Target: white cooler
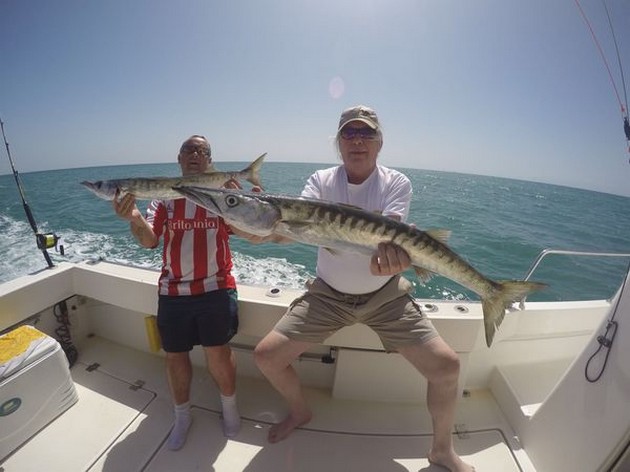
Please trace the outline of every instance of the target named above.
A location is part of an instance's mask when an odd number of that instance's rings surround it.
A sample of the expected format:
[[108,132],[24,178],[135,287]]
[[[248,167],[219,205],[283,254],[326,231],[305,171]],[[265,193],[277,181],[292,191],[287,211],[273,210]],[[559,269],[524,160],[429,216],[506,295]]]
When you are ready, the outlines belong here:
[[35,328],[24,325],[0,337],[0,462],[7,456],[70,407],[79,399],[70,373],[68,361],[58,342]]

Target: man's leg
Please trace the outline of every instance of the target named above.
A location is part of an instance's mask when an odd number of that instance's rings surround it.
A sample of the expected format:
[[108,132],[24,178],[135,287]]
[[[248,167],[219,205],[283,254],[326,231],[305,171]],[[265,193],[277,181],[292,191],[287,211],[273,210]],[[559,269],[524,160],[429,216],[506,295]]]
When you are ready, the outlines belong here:
[[416,369],[426,377],[428,382],[427,399],[427,406],[432,418],[433,430],[434,435],[432,447],[428,456],[430,461],[447,468],[452,472],[471,472],[475,468],[463,462],[454,450],[452,440],[452,430],[454,421],[457,398],[459,367],[459,359],[457,355],[439,335],[424,344],[409,345],[399,349],[400,354],[404,356]]
[[278,442],[284,439],[296,428],[309,422],[313,414],[305,401],[299,378],[291,363],[312,345],[311,343],[297,341],[293,341],[276,331],[271,331],[257,346],[254,353],[256,364],[275,389],[283,396],[289,407],[289,414],[283,421],[273,426],[269,431],[268,438],[270,443]]
[[214,346],[204,347],[208,370],[218,387],[221,394],[227,396],[231,396],[235,394],[236,386],[236,364],[234,355],[229,345],[223,345],[221,346]]
[[190,413],[190,389],[192,377],[192,368],[188,352],[166,352],[166,361],[167,379],[175,407],[175,421],[167,442],[169,449],[174,450],[178,450],[184,445],[192,420]]
[[238,434],[241,425],[241,421],[236,402],[236,364],[233,352],[228,345],[214,346],[204,347],[208,370],[217,385],[220,392],[223,418],[223,427],[224,435],[228,437],[234,437]]

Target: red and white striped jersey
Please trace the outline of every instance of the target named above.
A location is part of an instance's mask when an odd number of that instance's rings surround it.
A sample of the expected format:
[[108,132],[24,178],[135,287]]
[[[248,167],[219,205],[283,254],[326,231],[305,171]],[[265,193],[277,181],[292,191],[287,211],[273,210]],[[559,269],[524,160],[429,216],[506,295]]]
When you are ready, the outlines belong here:
[[202,294],[219,289],[236,288],[235,280],[231,273],[233,265],[228,241],[230,231],[223,219],[184,198],[171,200],[153,200],[147,209],[146,218],[159,238],[164,237],[162,269],[158,284],[159,294],[176,296]]

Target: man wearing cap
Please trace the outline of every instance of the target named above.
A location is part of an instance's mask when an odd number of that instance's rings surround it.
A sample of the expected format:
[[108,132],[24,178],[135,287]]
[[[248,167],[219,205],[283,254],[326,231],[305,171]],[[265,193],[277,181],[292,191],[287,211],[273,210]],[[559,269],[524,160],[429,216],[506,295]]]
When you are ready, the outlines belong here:
[[[285,419],[271,428],[267,439],[273,443],[283,440],[295,429],[311,421],[312,413],[304,397],[299,379],[291,363],[312,346],[322,342],[341,328],[359,322],[371,327],[379,336],[386,350],[400,353],[428,380],[427,405],[432,418],[434,437],[428,460],[455,472],[475,470],[463,462],[453,449],[452,433],[457,397],[459,358],[439,335],[410,294],[411,284],[400,274],[411,265],[409,257],[402,248],[390,243],[382,243],[372,257],[337,251],[333,254],[325,248],[319,247],[316,270],[316,279],[309,283],[305,294],[293,302],[285,315],[255,348],[255,359],[258,367],[288,403],[289,413]],[[402,221],[408,216],[413,187],[408,178],[399,172],[376,163],[383,144],[382,132],[378,117],[373,109],[360,105],[342,111],[335,141],[344,164],[315,172],[310,176],[301,196],[354,205]]]

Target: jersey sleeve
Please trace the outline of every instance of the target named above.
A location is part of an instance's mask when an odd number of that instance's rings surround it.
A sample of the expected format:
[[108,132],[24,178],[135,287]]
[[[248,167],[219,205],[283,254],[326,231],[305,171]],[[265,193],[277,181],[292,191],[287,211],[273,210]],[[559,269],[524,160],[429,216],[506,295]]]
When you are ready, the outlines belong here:
[[160,238],[163,234],[166,222],[167,217],[166,208],[163,201],[159,200],[153,200],[147,208],[145,217],[147,221],[152,228],[157,237]]

